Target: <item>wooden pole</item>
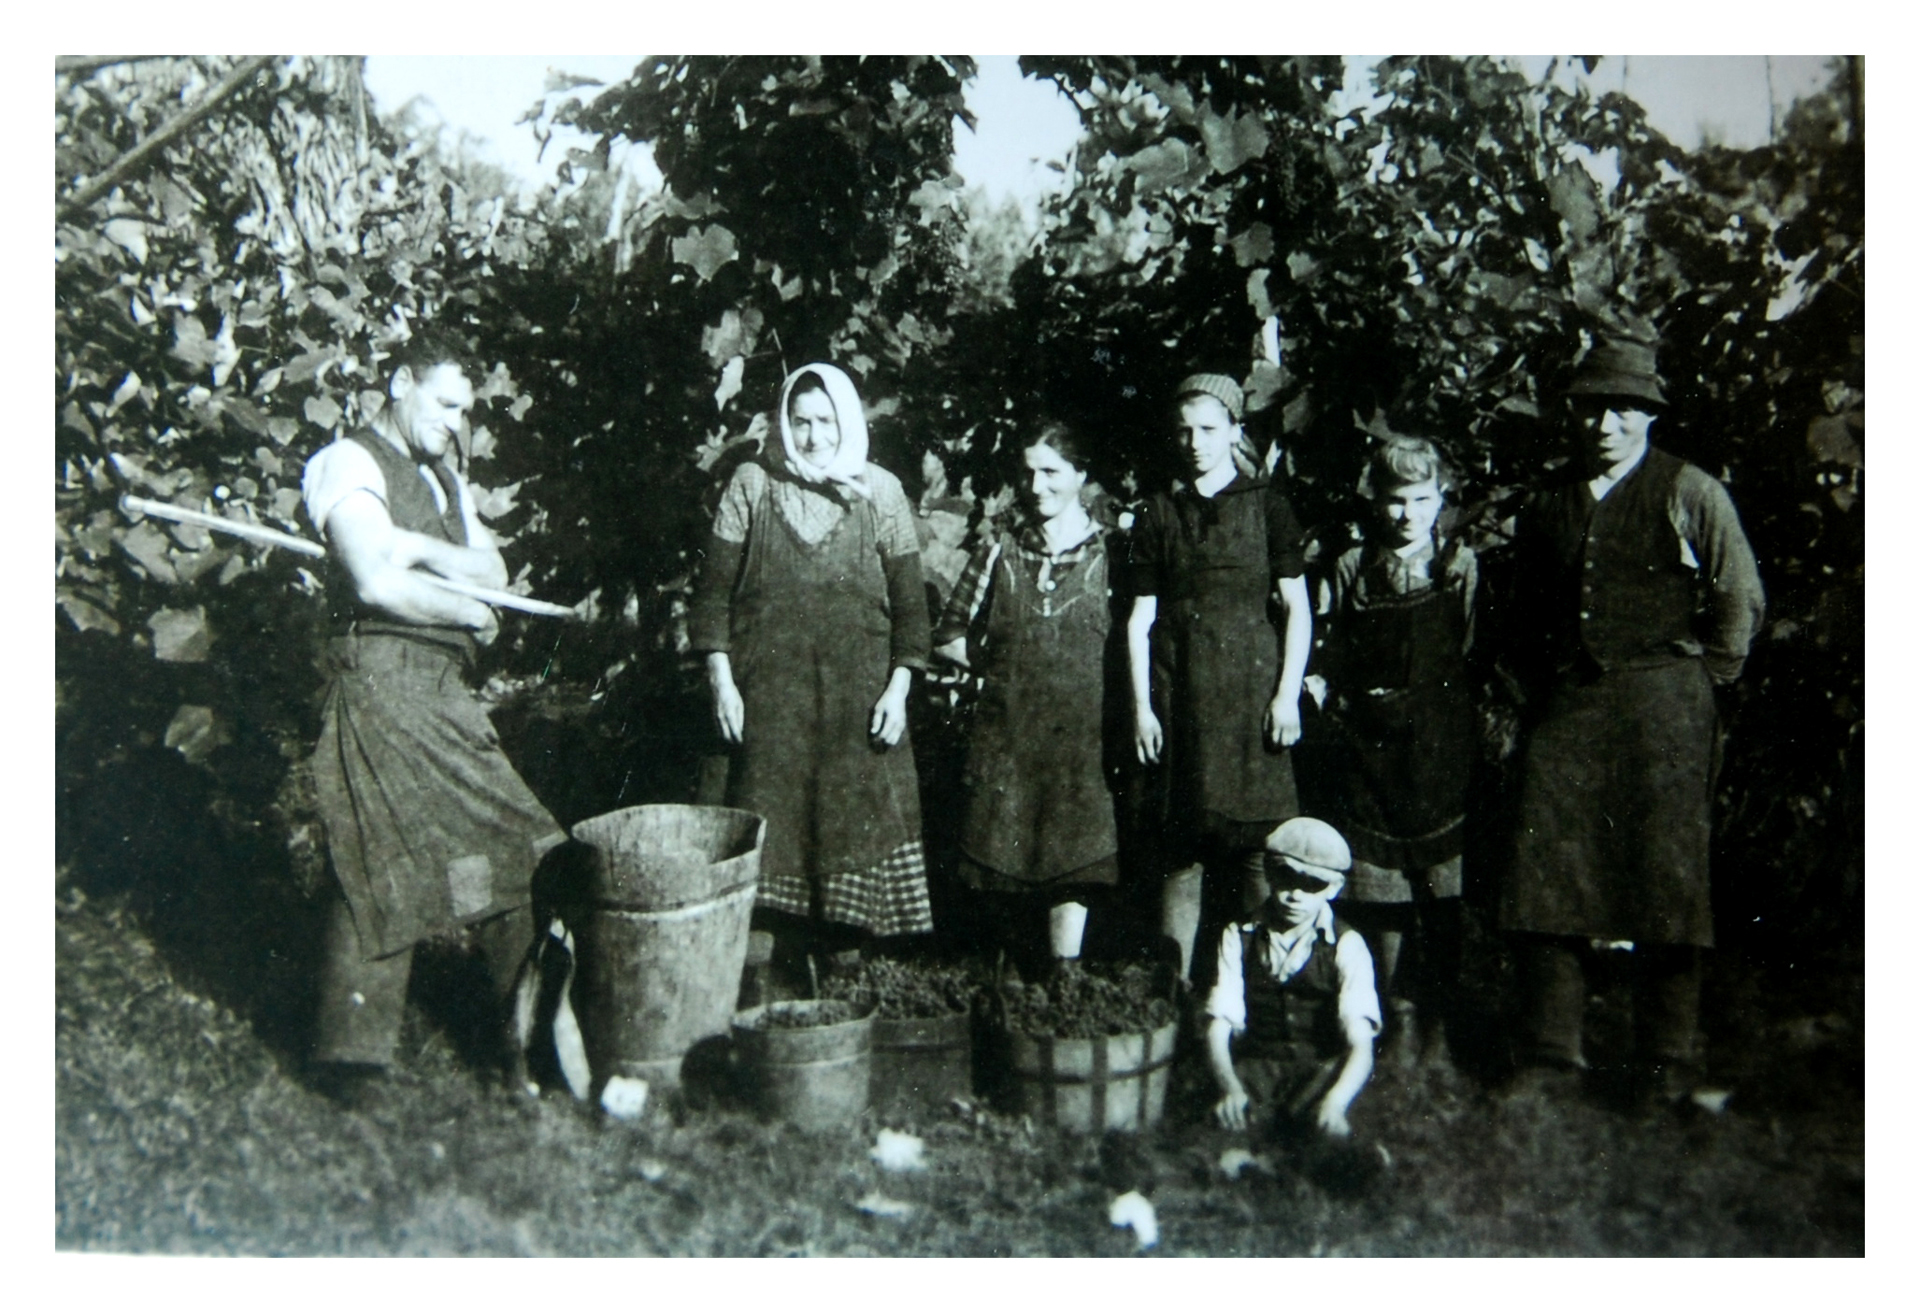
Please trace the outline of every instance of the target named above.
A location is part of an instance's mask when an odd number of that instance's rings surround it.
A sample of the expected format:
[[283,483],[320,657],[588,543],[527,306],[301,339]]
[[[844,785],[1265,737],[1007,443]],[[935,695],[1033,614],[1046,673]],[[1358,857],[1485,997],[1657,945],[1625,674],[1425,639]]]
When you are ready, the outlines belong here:
[[[125,511],[166,519],[236,536],[262,545],[287,549],[312,558],[325,558],[328,552],[324,546],[291,534],[129,494],[122,497],[122,506]],[[422,571],[414,571],[417,577],[434,586],[496,606],[549,617],[579,619],[578,610],[532,598],[445,578]]]
[[117,64],[172,57],[151,55],[140,56],[128,55],[108,56],[56,56],[55,61],[55,74],[86,73]]
[[200,101],[161,126],[59,206],[58,217],[69,220],[108,193],[165,147],[206,117],[277,57],[269,55],[250,57],[231,72]]
[[121,499],[124,510],[231,534],[263,545],[287,549],[309,557],[324,559],[328,555],[325,547],[304,538],[262,526],[233,520],[169,503],[156,501],[128,494]]

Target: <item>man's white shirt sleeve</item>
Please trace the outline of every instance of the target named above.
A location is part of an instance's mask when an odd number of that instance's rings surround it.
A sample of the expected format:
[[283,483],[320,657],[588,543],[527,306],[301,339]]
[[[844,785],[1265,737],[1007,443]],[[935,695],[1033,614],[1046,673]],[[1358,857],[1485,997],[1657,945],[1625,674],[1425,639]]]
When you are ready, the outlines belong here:
[[309,521],[324,534],[328,517],[342,500],[356,491],[368,491],[386,505],[388,492],[383,472],[373,456],[358,441],[338,440],[319,450],[307,463],[302,478],[303,500]]

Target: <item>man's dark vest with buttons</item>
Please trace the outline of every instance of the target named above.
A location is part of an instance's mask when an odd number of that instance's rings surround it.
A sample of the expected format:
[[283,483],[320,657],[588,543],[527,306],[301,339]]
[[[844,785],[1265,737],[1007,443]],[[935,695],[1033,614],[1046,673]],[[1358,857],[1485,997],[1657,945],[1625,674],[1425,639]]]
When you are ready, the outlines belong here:
[[[439,482],[448,502],[442,512],[413,457],[403,454],[376,433],[364,432],[348,436],[372,455],[385,480],[387,510],[394,526],[462,546],[468,545],[465,524],[460,507],[457,483],[445,466],[426,467]],[[361,602],[349,573],[331,558],[327,590],[334,633],[391,634],[450,647],[466,657],[475,651],[472,634],[459,626],[409,624],[378,613]]]
[[1641,463],[1595,504],[1583,481],[1573,481],[1544,493],[1535,509],[1549,559],[1522,564],[1551,573],[1539,595],[1548,601],[1548,645],[1556,668],[1605,672],[1615,668],[1654,665],[1681,658],[1695,643],[1693,628],[1698,573],[1687,566],[1669,511],[1683,461],[1650,447]]

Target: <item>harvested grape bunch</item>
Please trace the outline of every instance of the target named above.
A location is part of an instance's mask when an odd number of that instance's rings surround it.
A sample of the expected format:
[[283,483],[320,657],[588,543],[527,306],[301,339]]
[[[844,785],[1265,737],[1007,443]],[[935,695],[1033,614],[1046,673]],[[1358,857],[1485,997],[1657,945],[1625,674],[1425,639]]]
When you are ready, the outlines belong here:
[[836,974],[822,983],[822,997],[873,1004],[875,1017],[900,1020],[940,1017],[970,1010],[973,999],[985,983],[984,969],[974,964],[960,963],[911,962],[892,958],[876,958],[863,961],[855,971]]
[[1175,1021],[1175,1008],[1157,985],[1153,968],[1136,964],[1115,966],[1083,965],[1067,969],[1049,983],[1005,986],[1006,1013],[1009,1029],[1024,1034],[1086,1039],[1156,1029]]
[[752,1028],[758,1030],[784,1030],[831,1025],[856,1020],[864,1011],[854,1003],[846,1000],[827,1000],[823,999],[770,1006],[753,1019]]

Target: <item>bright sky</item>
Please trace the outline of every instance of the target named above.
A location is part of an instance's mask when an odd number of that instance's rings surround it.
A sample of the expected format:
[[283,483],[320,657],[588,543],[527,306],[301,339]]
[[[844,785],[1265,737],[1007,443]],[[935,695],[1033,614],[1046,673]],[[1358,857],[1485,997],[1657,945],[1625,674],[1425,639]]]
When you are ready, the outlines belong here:
[[[569,142],[557,137],[544,158],[536,163],[537,144],[528,126],[515,121],[542,96],[549,68],[594,77],[610,83],[629,76],[641,56],[373,56],[367,59],[366,81],[381,111],[394,111],[417,95],[425,99],[444,123],[485,141],[474,153],[504,166],[531,184],[552,178]],[[1048,84],[1022,79],[1014,56],[981,57],[979,77],[968,89],[968,102],[978,119],[977,131],[956,126],[955,168],[967,181],[984,186],[995,198],[1011,194],[1031,206],[1056,174],[1044,168],[1044,160],[1062,160],[1078,133],[1078,117],[1071,104]],[[640,178],[657,177],[648,161],[630,164]],[[590,99],[592,87],[574,93]]]
[[[444,123],[482,140],[475,153],[504,166],[531,186],[551,178],[569,143],[557,138],[543,162],[534,160],[537,145],[528,127],[515,121],[542,96],[548,71],[555,68],[612,82],[628,77],[641,56],[373,56],[367,60],[367,81],[380,108],[391,111],[418,95],[426,100]],[[1577,74],[1597,92],[1624,90],[1644,106],[1654,126],[1683,146],[1696,147],[1705,138],[1743,149],[1767,140],[1770,103],[1782,116],[1794,98],[1824,83],[1826,56],[1606,56],[1591,75]],[[1012,195],[1031,213],[1040,197],[1062,176],[1046,163],[1064,160],[1078,133],[1078,118],[1071,104],[1048,84],[1021,77],[1013,56],[983,56],[967,100],[979,123],[974,131],[956,128],[955,170],[996,199]],[[1350,57],[1349,87],[1361,101],[1371,57]],[[627,163],[642,182],[658,179],[644,154]],[[1530,76],[1545,73],[1548,57],[1518,57]]]

